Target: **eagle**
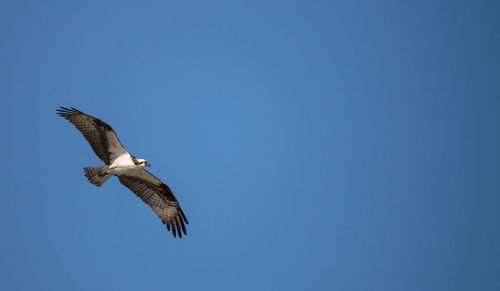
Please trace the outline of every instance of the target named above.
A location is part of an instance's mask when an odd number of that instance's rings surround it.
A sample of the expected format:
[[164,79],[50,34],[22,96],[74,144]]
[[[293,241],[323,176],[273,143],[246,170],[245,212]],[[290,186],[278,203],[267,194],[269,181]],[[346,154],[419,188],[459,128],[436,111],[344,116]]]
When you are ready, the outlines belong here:
[[144,169],[152,165],[146,160],[137,158],[129,153],[123,146],[112,127],[106,123],[92,116],[86,114],[72,107],[69,108],[61,107],[56,110],[57,114],[68,120],[81,132],[92,148],[95,153],[106,165],[91,167],[83,167],[85,175],[90,182],[99,187],[103,185],[111,176],[117,176],[120,182],[134,193],[154,211],[166,226],[167,230],[171,230],[174,237],[178,234],[179,238],[182,238],[182,233],[186,234],[186,229],[185,225],[188,221],[171,189],[164,182]]

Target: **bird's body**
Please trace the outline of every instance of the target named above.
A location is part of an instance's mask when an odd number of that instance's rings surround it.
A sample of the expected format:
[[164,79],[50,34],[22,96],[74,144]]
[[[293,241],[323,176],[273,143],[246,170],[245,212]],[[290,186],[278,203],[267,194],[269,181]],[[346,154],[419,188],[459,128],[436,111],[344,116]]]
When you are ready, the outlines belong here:
[[132,156],[126,154],[122,154],[111,161],[111,163],[108,169],[108,173],[112,175],[116,175],[116,176],[124,174],[136,174],[140,172],[139,170],[144,168],[145,165],[143,164],[136,165],[133,161]]
[[85,175],[91,183],[97,186],[102,186],[111,176],[117,176],[121,183],[128,188],[152,208],[166,226],[169,231],[171,227],[174,236],[178,233],[181,238],[183,233],[186,234],[185,226],[188,222],[177,200],[168,186],[143,168],[151,164],[143,159],[139,159],[129,153],[122,145],[112,127],[97,118],[88,115],[74,108],[69,108],[61,107],[57,113],[61,116],[69,120],[85,137],[98,157],[105,163],[105,165],[93,167],[84,167]]

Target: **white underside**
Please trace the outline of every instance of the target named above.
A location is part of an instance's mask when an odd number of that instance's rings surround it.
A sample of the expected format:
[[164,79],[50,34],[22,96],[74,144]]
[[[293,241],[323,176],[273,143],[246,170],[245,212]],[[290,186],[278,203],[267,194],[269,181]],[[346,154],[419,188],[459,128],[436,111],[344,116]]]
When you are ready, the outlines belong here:
[[135,165],[130,156],[128,153],[125,153],[120,155],[111,161],[110,167],[108,168],[108,172],[113,175],[133,174],[134,172],[136,175],[139,170],[143,169],[143,166],[139,166]]

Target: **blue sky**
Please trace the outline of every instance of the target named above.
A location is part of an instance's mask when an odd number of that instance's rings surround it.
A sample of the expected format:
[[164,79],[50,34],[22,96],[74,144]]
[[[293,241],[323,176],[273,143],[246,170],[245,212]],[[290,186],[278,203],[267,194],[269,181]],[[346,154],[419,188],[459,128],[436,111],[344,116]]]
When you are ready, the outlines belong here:
[[[0,285],[3,290],[472,290],[500,290],[499,169],[500,156],[499,3],[494,1],[105,1],[4,1],[0,10],[0,88],[2,151],[0,222]],[[98,189],[84,178],[82,167],[101,164],[77,130],[54,113],[57,106],[72,106],[112,124],[128,151],[151,162],[151,172],[168,183],[179,200],[190,222],[185,239],[174,239],[151,210],[114,178]]]

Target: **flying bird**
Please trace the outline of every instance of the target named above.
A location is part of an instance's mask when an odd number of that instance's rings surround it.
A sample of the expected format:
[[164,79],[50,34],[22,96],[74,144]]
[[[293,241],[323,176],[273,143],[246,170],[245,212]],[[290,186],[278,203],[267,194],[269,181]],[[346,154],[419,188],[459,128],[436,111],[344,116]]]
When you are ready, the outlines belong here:
[[56,110],[58,114],[69,121],[81,132],[92,148],[95,153],[106,165],[91,167],[83,167],[85,175],[91,183],[99,187],[103,185],[111,176],[117,176],[121,184],[129,189],[150,206],[166,226],[169,232],[171,228],[174,237],[178,234],[181,239],[182,233],[186,234],[185,222],[188,225],[188,221],[171,189],[162,181],[143,168],[151,166],[149,162],[143,159],[139,159],[132,155],[124,148],[112,127],[99,119],[86,114],[72,107],[70,108],[61,107]]

